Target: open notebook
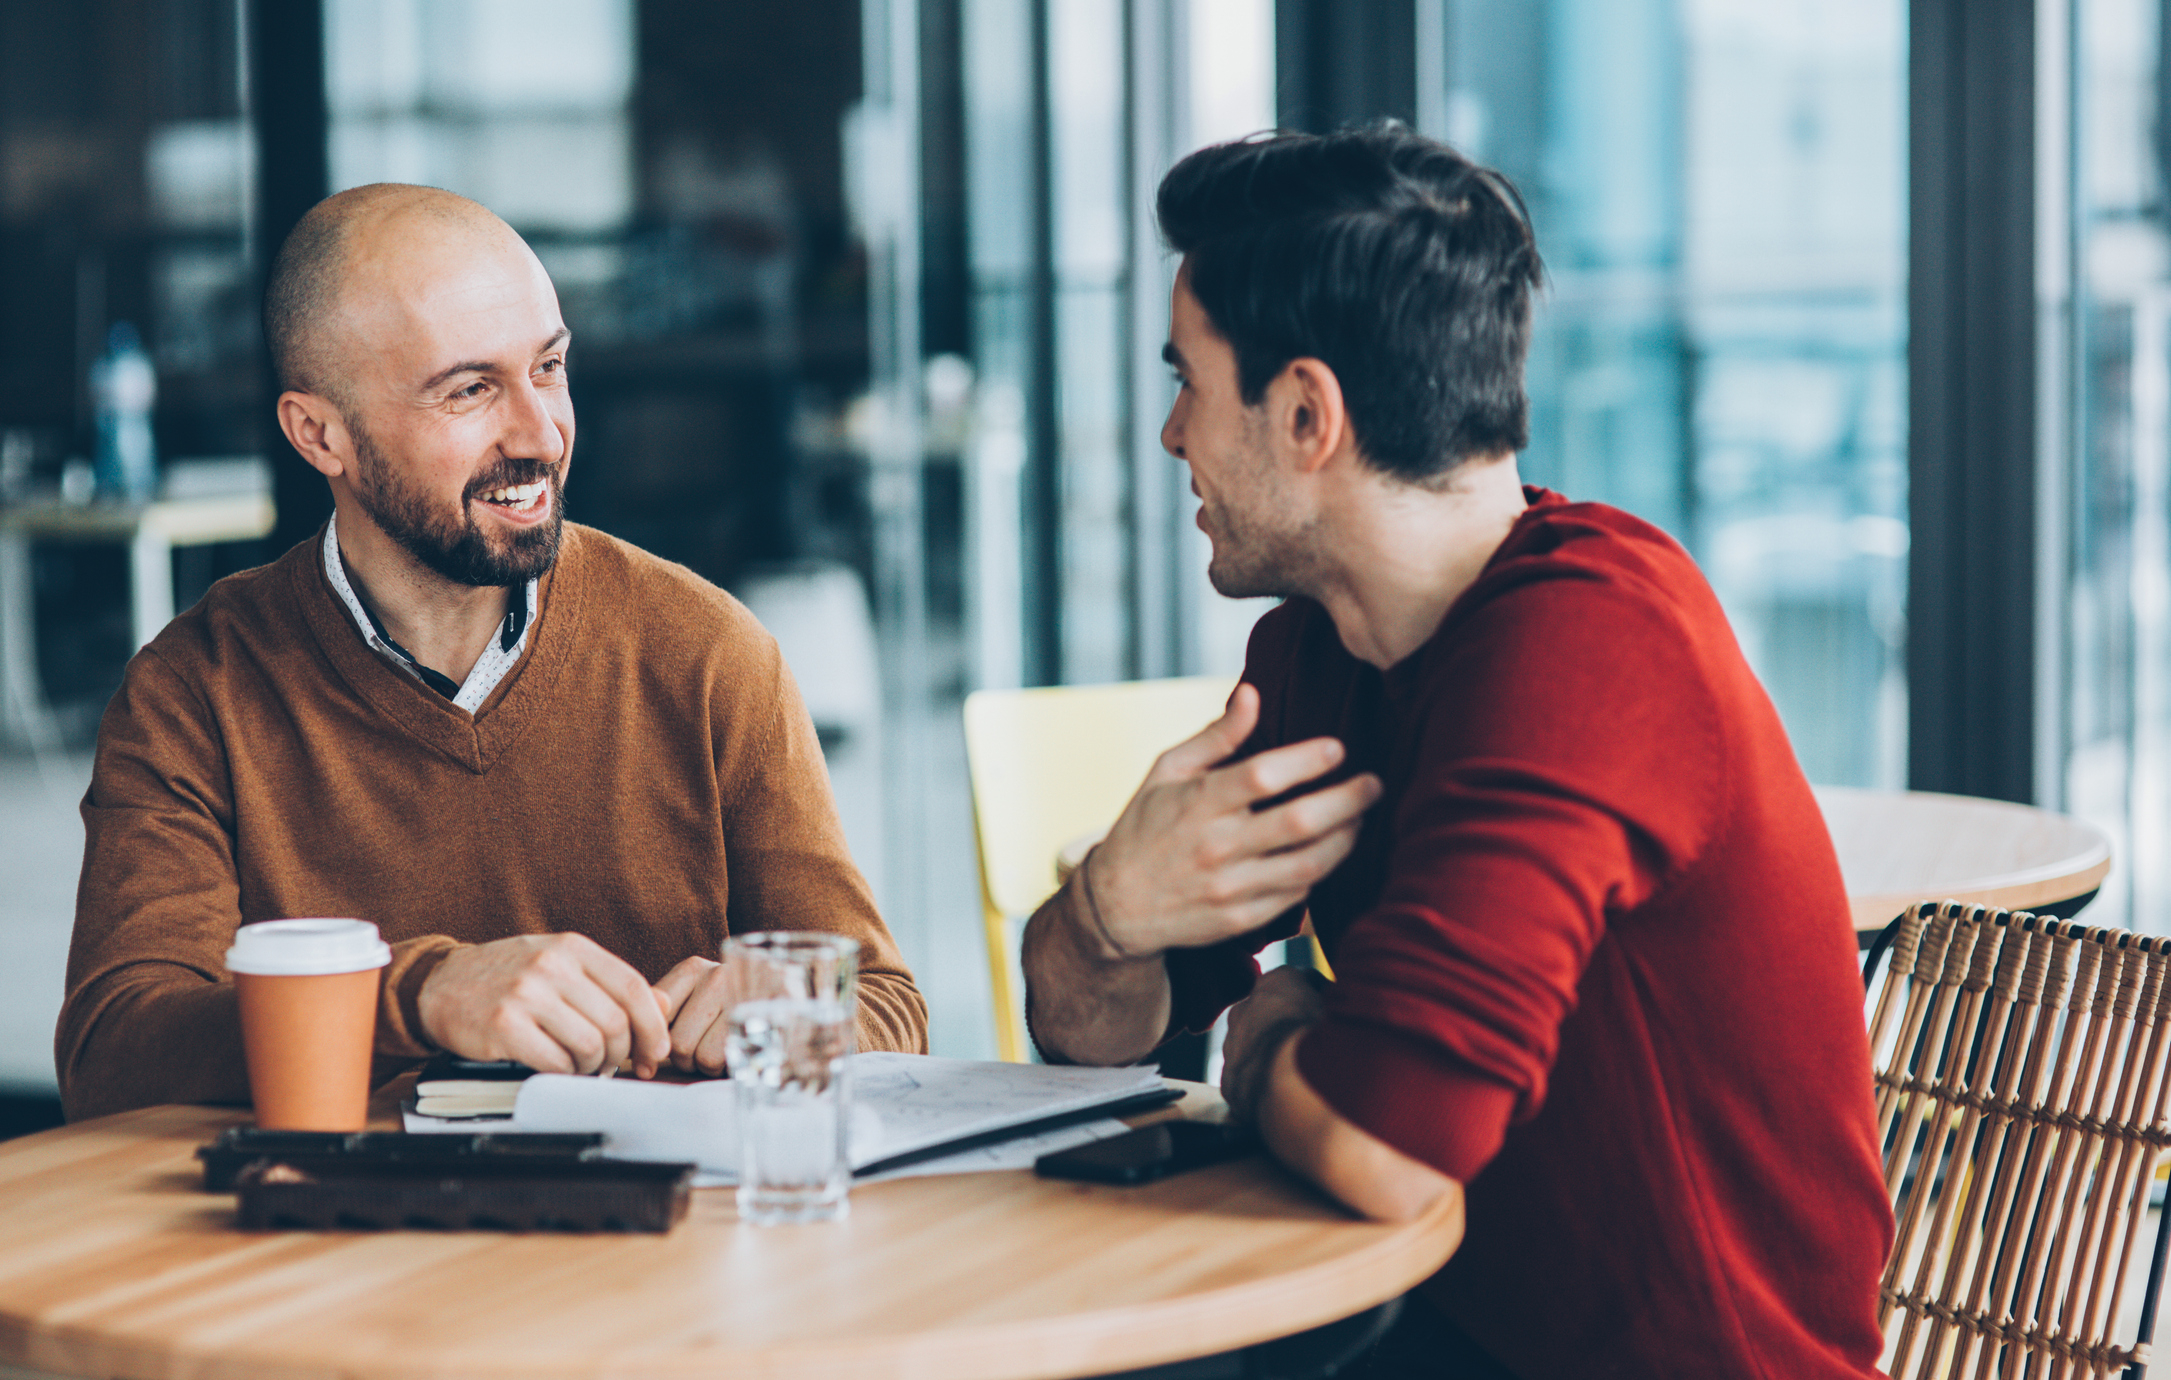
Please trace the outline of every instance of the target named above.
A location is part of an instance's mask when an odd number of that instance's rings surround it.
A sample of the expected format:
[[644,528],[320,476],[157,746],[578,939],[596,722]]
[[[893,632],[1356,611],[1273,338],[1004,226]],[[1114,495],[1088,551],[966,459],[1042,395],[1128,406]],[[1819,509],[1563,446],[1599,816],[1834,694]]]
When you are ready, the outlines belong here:
[[[1180,1095],[1151,1068],[1098,1069],[970,1061],[891,1053],[863,1053],[849,1059],[854,1112],[849,1136],[855,1175],[868,1177],[981,1146],[1089,1121],[1096,1123],[1175,1100]],[[497,1124],[513,1131],[602,1131],[612,1157],[696,1163],[713,1182],[736,1175],[736,1091],[728,1081],[679,1084],[538,1074],[519,1083],[511,1122]],[[430,1118],[410,1113],[407,1129],[424,1130]],[[478,1129],[473,1120],[443,1123],[451,1129]]]

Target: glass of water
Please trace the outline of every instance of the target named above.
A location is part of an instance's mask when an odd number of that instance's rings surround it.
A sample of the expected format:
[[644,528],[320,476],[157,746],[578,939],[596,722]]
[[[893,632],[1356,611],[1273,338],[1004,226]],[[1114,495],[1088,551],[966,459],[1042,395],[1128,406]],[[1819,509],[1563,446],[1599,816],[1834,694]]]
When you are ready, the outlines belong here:
[[800,932],[759,932],[728,937],[722,950],[731,995],[726,1063],[735,1086],[739,1157],[738,1209],[742,1220],[761,1225],[833,1220],[847,1215],[850,1174],[847,1138],[849,1099],[845,1060],[853,1052],[858,943],[842,936]]

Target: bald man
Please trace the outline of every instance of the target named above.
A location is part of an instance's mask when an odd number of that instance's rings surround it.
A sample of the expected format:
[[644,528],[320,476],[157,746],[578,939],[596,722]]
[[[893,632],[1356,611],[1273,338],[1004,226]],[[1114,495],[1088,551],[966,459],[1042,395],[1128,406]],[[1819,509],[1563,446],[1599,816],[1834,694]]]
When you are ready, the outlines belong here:
[[82,807],[88,837],[55,1061],[71,1119],[163,1102],[246,1102],[237,1006],[221,958],[239,924],[288,916],[355,916],[377,923],[394,951],[382,985],[375,1049],[380,1080],[440,1050],[560,1071],[722,1071],[724,1036],[716,954],[727,931],[807,928],[849,935],[861,943],[861,1048],[921,1050],[925,1007],[846,850],[813,727],[774,642],[732,598],[689,572],[563,518],[575,427],[566,374],[570,336],[548,275],[519,235],[478,204],[434,189],[382,184],[337,194],[311,211],[281,250],[266,294],[266,332],[282,382],[277,420],[291,446],[330,483],[336,512],[321,531],[270,565],[223,580],[134,658],[101,724],[95,773]]

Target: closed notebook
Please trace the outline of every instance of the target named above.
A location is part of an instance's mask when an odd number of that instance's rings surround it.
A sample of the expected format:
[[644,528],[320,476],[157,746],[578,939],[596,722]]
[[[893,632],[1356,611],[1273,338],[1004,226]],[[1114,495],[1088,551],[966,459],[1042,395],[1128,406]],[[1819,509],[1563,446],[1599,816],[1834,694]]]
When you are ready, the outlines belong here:
[[409,1110],[423,1117],[445,1119],[510,1118],[522,1083],[533,1074],[532,1068],[509,1061],[473,1061],[442,1053],[423,1066]]
[[510,1117],[513,1113],[521,1084],[517,1082],[469,1080],[441,1080],[417,1084],[414,1110],[421,1115],[447,1118],[489,1116]]

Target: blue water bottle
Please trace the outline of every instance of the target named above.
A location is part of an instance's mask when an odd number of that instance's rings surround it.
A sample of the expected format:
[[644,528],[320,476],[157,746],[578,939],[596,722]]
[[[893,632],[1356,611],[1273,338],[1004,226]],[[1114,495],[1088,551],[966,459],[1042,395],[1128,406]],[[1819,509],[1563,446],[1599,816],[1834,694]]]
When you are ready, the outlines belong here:
[[122,320],[111,327],[105,352],[92,366],[90,379],[97,433],[94,468],[98,495],[135,502],[149,501],[156,490],[157,470],[151,416],[157,390],[156,372],[133,324]]

